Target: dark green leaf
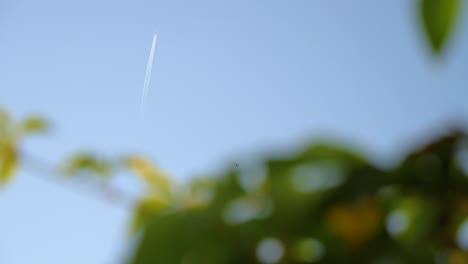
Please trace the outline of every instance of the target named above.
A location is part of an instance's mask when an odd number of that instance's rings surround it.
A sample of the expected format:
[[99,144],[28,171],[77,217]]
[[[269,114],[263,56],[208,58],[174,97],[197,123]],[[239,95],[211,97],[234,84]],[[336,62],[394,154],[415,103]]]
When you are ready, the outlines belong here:
[[425,31],[433,51],[436,54],[440,53],[452,31],[453,30],[460,5],[460,0],[421,0],[420,5],[420,10]]

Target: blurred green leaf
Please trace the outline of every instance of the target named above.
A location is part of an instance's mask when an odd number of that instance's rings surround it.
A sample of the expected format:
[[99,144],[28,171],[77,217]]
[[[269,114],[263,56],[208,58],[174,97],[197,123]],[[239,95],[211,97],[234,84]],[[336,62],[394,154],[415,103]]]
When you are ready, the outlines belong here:
[[111,167],[110,162],[103,159],[99,158],[94,155],[90,153],[78,153],[69,157],[65,162],[63,169],[66,175],[73,175],[77,174],[84,173],[105,177],[109,176],[111,171]]
[[136,205],[134,209],[134,214],[132,222],[131,229],[132,233],[135,233],[148,224],[150,220],[151,220],[158,214],[165,211],[170,207],[170,203],[165,199],[160,197],[154,196],[149,196],[140,200]]
[[12,141],[2,140],[0,138],[0,185],[2,185],[9,181],[12,177],[17,167],[18,158],[17,155],[16,147]]
[[[133,258],[130,263],[137,264],[143,264],[162,263],[166,264],[177,263],[201,264],[238,263],[249,263],[249,258],[246,258],[243,245],[236,239],[230,235],[233,230],[229,230],[220,222],[206,211],[194,210],[164,214],[154,217],[143,233],[142,239]],[[255,256],[249,255],[250,259]]]
[[9,113],[5,110],[1,108],[0,109],[0,138],[8,136],[8,135],[10,132],[10,130],[12,123],[11,117]]
[[460,0],[421,0],[420,5],[420,11],[425,32],[434,53],[439,54],[444,46],[450,34],[453,30],[460,7]]
[[392,235],[403,245],[412,250],[429,239],[435,223],[439,204],[435,201],[431,200],[431,197],[410,197],[408,196],[400,200],[395,209],[387,220],[387,227]]
[[42,117],[34,115],[31,115],[21,122],[21,128],[24,133],[32,133],[45,132],[49,127],[48,123]]

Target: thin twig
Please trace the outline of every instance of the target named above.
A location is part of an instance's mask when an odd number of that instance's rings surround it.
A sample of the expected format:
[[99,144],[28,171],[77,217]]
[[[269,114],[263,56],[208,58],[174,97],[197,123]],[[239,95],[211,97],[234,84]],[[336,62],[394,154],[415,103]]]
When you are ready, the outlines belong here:
[[76,177],[65,175],[59,171],[56,167],[40,159],[21,153],[20,157],[22,162],[22,167],[33,174],[38,176],[43,179],[68,188],[87,197],[93,197],[99,200],[115,206],[131,209],[134,204],[136,199],[127,193],[110,184],[109,182],[104,182],[101,184],[96,184],[91,181],[85,179],[86,183],[90,183],[97,187],[91,188],[83,185],[76,181]]

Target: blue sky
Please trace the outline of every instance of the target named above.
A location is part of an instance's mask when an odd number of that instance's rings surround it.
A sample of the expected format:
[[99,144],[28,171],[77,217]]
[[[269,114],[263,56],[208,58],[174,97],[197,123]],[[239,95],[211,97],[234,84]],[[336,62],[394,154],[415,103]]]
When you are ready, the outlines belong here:
[[[451,120],[467,120],[468,21],[463,18],[442,62],[435,63],[419,30],[414,8],[416,1],[399,0],[391,1],[341,1],[335,0],[299,1],[115,1],[1,0],[0,8],[0,103],[19,116],[32,112],[42,113],[52,121],[54,129],[48,136],[29,139],[22,145],[26,151],[50,162],[58,162],[62,156],[77,149],[90,149],[109,154],[140,151],[148,154],[163,168],[183,180],[191,175],[211,171],[232,160],[245,159],[245,154],[300,144],[315,135],[333,135],[353,141],[373,157],[392,156],[402,151],[433,129],[439,128]],[[126,244],[130,211],[114,207],[42,179],[30,171],[22,170],[8,187],[0,193],[0,263],[70,263],[115,263]],[[146,117],[139,118],[139,105],[151,40],[155,32],[158,38]]]

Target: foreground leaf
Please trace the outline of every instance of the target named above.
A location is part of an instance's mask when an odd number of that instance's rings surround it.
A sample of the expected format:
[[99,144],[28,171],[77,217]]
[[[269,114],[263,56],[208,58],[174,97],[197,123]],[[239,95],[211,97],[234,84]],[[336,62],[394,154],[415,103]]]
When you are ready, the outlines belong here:
[[432,48],[433,52],[437,54],[440,53],[454,27],[457,15],[460,8],[460,0],[421,0],[420,5],[420,10],[425,31]]

